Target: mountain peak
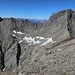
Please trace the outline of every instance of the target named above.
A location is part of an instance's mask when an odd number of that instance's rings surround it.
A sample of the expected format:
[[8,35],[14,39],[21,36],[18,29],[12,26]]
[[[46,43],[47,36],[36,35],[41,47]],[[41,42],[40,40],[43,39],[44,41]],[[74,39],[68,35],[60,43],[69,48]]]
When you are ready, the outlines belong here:
[[[12,74],[12,71],[16,69],[19,70],[20,75],[22,73],[26,74],[33,75],[31,74],[38,75],[58,75],[59,72],[59,75],[64,75],[62,74],[68,75],[69,70],[72,70],[73,73],[74,68],[73,66],[75,65],[75,61],[73,60],[75,56],[75,12],[71,9],[66,9],[68,10],[63,10],[56,13],[52,13],[54,14],[49,18],[48,22],[43,25],[43,24],[36,24],[29,22],[29,20],[28,19],[20,20],[13,18],[6,19],[2,21],[2,18],[1,20],[2,22],[0,24],[0,42],[1,40],[0,49],[0,70],[3,71],[5,70],[4,74],[5,73],[9,70],[12,70],[10,71]],[[12,75],[10,73],[8,74]],[[66,74],[67,72],[68,74]],[[13,60],[15,61],[12,61]],[[69,64],[66,64],[67,63]],[[56,69],[58,70],[55,70]],[[16,75],[16,72],[15,73]]]

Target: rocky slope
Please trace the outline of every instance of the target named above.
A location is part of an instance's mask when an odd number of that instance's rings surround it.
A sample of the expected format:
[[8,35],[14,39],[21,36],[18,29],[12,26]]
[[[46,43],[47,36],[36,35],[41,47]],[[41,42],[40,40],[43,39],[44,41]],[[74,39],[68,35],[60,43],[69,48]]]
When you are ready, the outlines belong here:
[[4,72],[0,72],[2,75],[74,75],[75,73],[75,49],[74,51],[75,43],[75,11],[71,10],[72,9],[68,9],[59,12],[52,15],[46,23],[42,25],[43,24],[34,24],[27,20],[17,20],[13,18],[3,19],[1,19],[0,24],[0,67],[1,71],[5,71]]

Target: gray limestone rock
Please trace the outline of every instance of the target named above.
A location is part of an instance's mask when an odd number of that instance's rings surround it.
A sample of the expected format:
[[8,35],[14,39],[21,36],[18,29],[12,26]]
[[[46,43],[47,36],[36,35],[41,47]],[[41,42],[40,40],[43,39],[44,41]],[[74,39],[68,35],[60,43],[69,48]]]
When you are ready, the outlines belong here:
[[[30,22],[30,21],[26,19],[27,20],[20,19],[22,20],[17,20],[14,18],[9,18],[1,20],[0,25],[0,40],[2,44],[0,46],[0,69],[3,71],[5,67],[5,72],[3,73],[7,73],[10,69],[10,75],[13,75],[15,72],[15,75],[19,74],[32,75],[70,75],[74,74],[75,70],[75,36],[75,11],[71,10],[72,9],[68,9],[59,12],[52,15],[46,23],[42,25],[43,24],[34,24]],[[36,38],[36,42],[38,40],[42,42],[38,44],[34,44],[34,40],[36,36],[42,37],[43,39]],[[48,42],[48,39],[52,37],[53,42]],[[46,43],[46,44],[41,46],[45,41]],[[28,43],[31,42],[31,44]]]

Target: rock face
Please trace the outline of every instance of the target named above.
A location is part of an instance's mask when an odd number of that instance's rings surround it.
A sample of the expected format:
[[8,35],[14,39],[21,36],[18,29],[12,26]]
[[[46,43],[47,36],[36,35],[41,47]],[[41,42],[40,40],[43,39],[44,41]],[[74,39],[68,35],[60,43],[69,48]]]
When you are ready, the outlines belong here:
[[[19,59],[18,54],[20,57],[19,53],[21,49],[20,46],[19,42],[17,45],[18,38],[17,38],[13,36],[13,32],[14,30],[18,32],[20,31],[21,32],[25,33],[24,36],[27,35],[31,35],[29,34],[36,30],[41,28],[43,26],[39,24],[40,25],[36,24],[33,24],[26,19],[26,20],[21,19],[23,20],[17,20],[13,18],[6,18],[8,19],[4,19],[4,20],[0,22],[0,39],[2,43],[2,51],[4,54],[5,58],[5,62],[4,62],[7,69],[10,69],[11,67],[11,69],[15,67],[17,64],[18,66]],[[15,58],[16,57],[18,58]]]
[[2,42],[0,40],[0,68],[1,72],[5,67],[4,60],[4,54],[2,50]]
[[[9,72],[10,70],[10,74],[13,75],[16,73],[16,75],[17,75],[17,73],[20,75],[20,74],[31,75],[70,75],[74,74],[75,68],[75,60],[74,62],[75,53],[74,49],[75,45],[75,11],[68,9],[69,10],[64,10],[57,13],[54,13],[45,24],[34,24],[30,22],[30,21],[26,19],[27,20],[20,19],[22,20],[17,20],[13,18],[9,18],[1,20],[0,23],[0,42],[1,40],[0,49],[0,67],[1,71],[4,71],[5,68],[5,72],[2,74]],[[17,71],[18,69],[18,72]],[[12,72],[13,71],[15,72]]]
[[3,21],[3,20],[0,16],[0,22]]

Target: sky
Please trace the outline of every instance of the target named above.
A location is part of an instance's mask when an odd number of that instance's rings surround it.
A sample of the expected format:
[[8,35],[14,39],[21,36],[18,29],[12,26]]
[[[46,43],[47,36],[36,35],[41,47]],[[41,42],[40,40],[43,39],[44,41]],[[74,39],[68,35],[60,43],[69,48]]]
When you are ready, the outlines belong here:
[[75,10],[75,0],[0,0],[0,16],[3,17],[7,17],[8,18],[9,17],[20,18],[35,19],[48,19],[52,13],[52,12],[56,12],[55,13],[61,10],[65,10],[70,8],[74,10]]

